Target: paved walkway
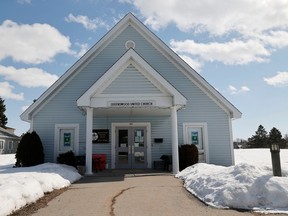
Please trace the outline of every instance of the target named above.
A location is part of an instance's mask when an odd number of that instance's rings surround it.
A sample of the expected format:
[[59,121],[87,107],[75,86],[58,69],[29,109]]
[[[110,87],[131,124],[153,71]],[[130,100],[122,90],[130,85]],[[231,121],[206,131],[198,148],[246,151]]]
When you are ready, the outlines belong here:
[[146,215],[153,216],[175,216],[197,215],[206,216],[223,216],[227,215],[236,216],[254,215],[248,212],[240,212],[232,210],[222,210],[208,207],[190,194],[183,188],[181,181],[168,173],[136,174],[125,174],[114,172],[97,174],[92,177],[86,177],[74,184],[65,192],[50,202],[47,207],[39,210],[33,215],[50,216],[60,215],[63,216],[77,216],[81,215],[90,216],[101,215],[106,216],[142,216]]

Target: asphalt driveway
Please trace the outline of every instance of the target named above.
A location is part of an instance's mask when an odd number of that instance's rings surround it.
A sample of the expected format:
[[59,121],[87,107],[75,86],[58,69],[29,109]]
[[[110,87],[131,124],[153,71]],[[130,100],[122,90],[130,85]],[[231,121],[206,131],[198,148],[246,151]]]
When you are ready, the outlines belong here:
[[183,188],[182,181],[167,173],[137,174],[131,174],[111,173],[108,175],[98,175],[89,177],[85,177],[78,182],[73,184],[68,190],[48,203],[48,206],[39,210],[33,215],[50,216],[60,215],[63,216],[77,216],[81,215],[90,216],[101,215],[106,216],[140,216],[144,215],[171,216],[197,215],[206,216],[223,216],[227,215],[236,216],[256,215],[249,212],[240,212],[233,210],[224,210],[212,208],[207,206],[194,197]]

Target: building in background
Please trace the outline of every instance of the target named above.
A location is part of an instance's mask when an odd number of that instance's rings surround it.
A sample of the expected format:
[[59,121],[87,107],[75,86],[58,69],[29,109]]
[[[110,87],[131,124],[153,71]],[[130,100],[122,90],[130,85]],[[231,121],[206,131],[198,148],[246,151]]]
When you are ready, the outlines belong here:
[[14,134],[15,129],[10,127],[4,128],[0,127],[0,154],[9,154],[16,153],[18,146],[19,140],[20,142],[20,137]]

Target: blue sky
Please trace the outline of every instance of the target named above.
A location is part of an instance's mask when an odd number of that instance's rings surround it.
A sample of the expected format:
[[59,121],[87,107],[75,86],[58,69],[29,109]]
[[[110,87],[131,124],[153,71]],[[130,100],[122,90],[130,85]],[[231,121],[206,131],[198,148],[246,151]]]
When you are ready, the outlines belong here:
[[127,13],[131,12],[189,64],[243,113],[242,118],[237,120],[233,121],[233,133],[234,139],[251,137],[261,123],[268,133],[273,127],[279,128],[283,136],[288,133],[288,1],[272,0],[260,1],[254,0],[236,0],[232,1],[220,0],[188,0],[184,1],[174,0],[104,0],[1,0],[0,5],[0,95],[5,101],[8,120],[8,126],[16,128],[16,134],[20,135],[29,129],[29,124],[20,120],[20,114],[92,46]]

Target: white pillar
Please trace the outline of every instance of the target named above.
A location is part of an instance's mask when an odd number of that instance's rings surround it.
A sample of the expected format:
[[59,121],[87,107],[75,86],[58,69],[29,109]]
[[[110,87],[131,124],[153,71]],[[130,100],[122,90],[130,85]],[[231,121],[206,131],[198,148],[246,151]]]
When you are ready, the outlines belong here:
[[86,109],[86,173],[87,175],[91,175],[93,174],[92,169],[92,139],[93,115],[93,108],[89,107],[87,108]]
[[171,108],[171,129],[172,147],[172,160],[173,170],[173,174],[177,174],[179,171],[179,163],[178,146],[178,131],[177,114],[177,108],[178,107],[174,106],[172,107]]

